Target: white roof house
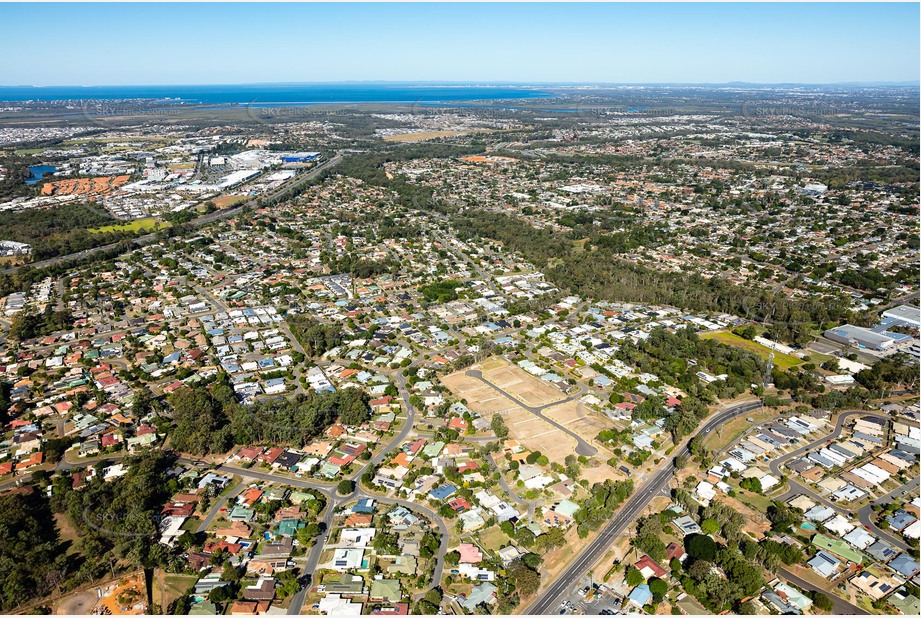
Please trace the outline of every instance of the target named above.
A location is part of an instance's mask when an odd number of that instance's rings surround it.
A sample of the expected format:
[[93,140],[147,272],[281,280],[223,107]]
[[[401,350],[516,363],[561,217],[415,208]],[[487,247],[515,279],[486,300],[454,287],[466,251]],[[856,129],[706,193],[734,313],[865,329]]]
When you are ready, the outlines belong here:
[[351,547],[362,548],[367,547],[373,539],[376,533],[376,529],[372,528],[344,528],[340,534],[340,543]]
[[343,572],[353,569],[357,569],[361,568],[364,554],[364,549],[360,548],[339,548],[334,550],[334,553],[331,566],[335,570]]
[[843,540],[860,550],[864,550],[875,542],[876,538],[871,535],[862,527],[857,527],[842,538]]
[[841,536],[845,535],[855,528],[854,524],[851,523],[845,518],[839,514],[823,524],[825,528]]
[[702,480],[695,489],[695,493],[699,500],[707,505],[717,495],[714,487],[712,484]]
[[318,610],[323,614],[331,616],[357,616],[362,614],[363,604],[354,602],[348,599],[344,598],[337,593],[327,595],[319,601]]

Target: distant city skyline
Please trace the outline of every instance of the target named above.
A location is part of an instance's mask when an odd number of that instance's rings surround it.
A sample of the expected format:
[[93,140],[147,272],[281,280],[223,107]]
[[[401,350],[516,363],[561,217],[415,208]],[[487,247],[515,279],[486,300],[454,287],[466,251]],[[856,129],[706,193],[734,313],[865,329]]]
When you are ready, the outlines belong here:
[[407,4],[0,4],[0,54],[24,60],[0,67],[0,86],[81,86],[381,82],[450,82],[520,84],[724,84],[736,82],[767,84],[919,83],[919,7],[918,3],[766,4]]

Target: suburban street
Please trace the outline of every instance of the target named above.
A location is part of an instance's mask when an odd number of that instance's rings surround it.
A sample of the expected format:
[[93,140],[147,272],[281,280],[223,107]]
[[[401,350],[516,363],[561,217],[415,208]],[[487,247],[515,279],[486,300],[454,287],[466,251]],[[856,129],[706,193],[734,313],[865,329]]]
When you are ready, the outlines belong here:
[[872,505],[885,505],[891,503],[895,498],[899,498],[914,490],[917,491],[919,487],[919,479],[915,478],[902,485],[894,490],[887,493],[871,503],[860,508],[857,512],[857,517],[861,524],[870,529],[872,533],[892,545],[906,551],[912,552],[916,551],[907,544],[902,537],[897,537],[886,531],[880,529],[873,522],[872,513],[873,515]]
[[598,449],[590,445],[580,436],[542,413],[544,409],[556,406],[579,398],[585,394],[586,390],[583,385],[579,384],[580,389],[578,393],[542,406],[533,406],[527,405],[500,387],[494,384],[485,378],[480,370],[470,369],[465,372],[467,376],[475,378],[486,384],[527,411],[575,439],[577,443],[575,452],[580,455],[590,457],[598,453]]
[[[654,497],[667,487],[673,473],[675,457],[688,454],[687,441],[685,445],[668,460],[665,465],[629,498],[614,517],[591,543],[584,548],[562,573],[525,608],[522,613],[533,614],[554,614],[561,597],[571,590],[608,549],[613,542],[635,521]],[[735,405],[712,417],[695,435],[704,437],[721,425],[736,417],[746,414],[761,407],[760,401]]]
[[[769,465],[771,472],[778,476],[784,476],[781,468],[785,462],[801,456],[838,438],[848,420],[855,416],[866,417],[888,420],[887,416],[870,412],[855,410],[850,410],[839,414],[833,431],[826,435],[794,451],[772,460]],[[790,489],[776,498],[781,501],[787,501],[798,495],[803,494],[849,518],[853,513],[850,509],[846,509],[822,496],[812,489],[787,475],[787,480],[790,485]],[[910,547],[905,541],[877,528],[871,521],[871,506],[867,505],[860,509],[857,514],[861,523],[871,529],[873,533],[892,545],[904,551],[912,551]],[[893,497],[904,493],[913,486],[918,487],[916,479],[880,498],[873,504],[883,504]]]
[[831,601],[833,606],[832,613],[838,615],[868,615],[869,613],[861,608],[843,599],[837,595],[831,594],[827,591],[797,576],[785,568],[780,568],[779,573],[782,577],[804,590],[815,591],[820,592],[827,595]]

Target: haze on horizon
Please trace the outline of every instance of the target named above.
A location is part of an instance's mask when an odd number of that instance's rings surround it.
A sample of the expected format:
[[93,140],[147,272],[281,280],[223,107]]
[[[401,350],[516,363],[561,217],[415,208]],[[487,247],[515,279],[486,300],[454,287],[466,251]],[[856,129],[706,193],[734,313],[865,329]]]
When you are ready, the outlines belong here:
[[779,83],[918,82],[919,5],[915,3],[851,4],[371,4],[166,4],[0,4],[0,54],[27,60],[0,68],[0,85],[154,85],[353,82],[634,83]]

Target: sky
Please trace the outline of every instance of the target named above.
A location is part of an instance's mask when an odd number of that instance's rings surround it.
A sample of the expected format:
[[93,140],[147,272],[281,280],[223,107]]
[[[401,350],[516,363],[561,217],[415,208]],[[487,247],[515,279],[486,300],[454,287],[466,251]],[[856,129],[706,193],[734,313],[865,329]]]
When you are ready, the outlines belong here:
[[919,81],[919,3],[768,4],[240,4],[0,4],[0,85],[153,85],[368,81],[447,81],[523,83],[722,83],[736,81],[763,83],[827,83],[879,81]]

